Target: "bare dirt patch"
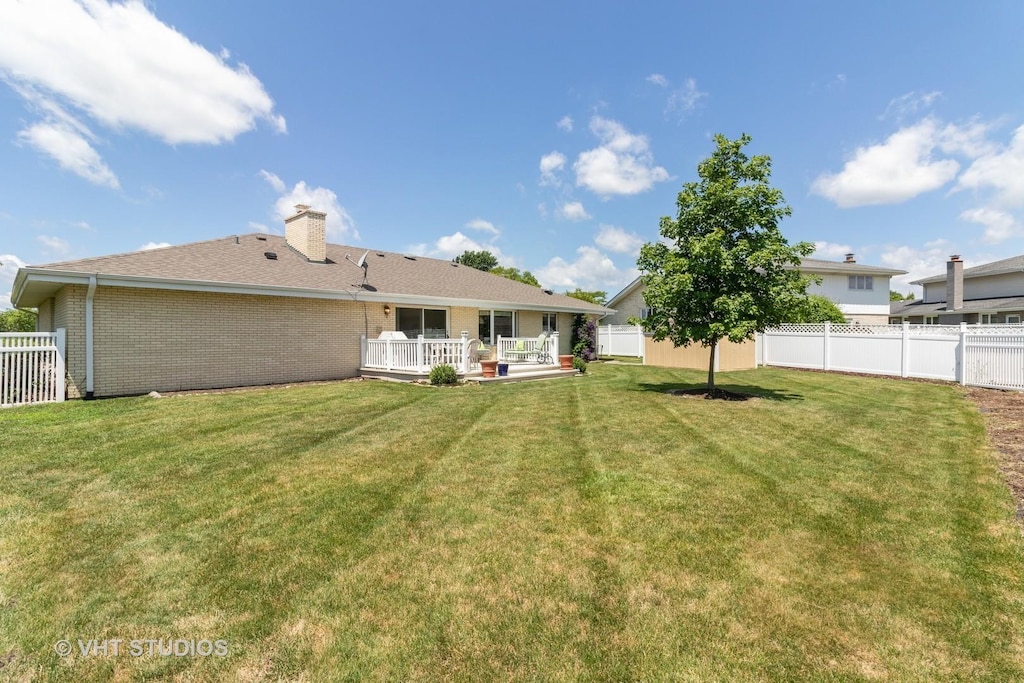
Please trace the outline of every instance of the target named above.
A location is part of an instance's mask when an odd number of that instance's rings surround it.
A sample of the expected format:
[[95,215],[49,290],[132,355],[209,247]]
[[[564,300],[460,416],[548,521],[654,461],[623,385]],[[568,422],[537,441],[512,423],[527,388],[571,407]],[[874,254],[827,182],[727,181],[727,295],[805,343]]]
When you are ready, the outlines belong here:
[[998,452],[998,463],[1014,496],[1017,507],[1018,520],[1022,520],[1024,513],[1024,393],[977,388],[965,388],[965,395],[976,404],[985,417],[986,427],[990,442]]
[[675,389],[667,391],[669,395],[691,398],[700,398],[712,400],[740,401],[757,400],[761,398],[755,395],[728,391],[721,389],[716,389],[713,394],[709,393],[706,387],[691,389]]

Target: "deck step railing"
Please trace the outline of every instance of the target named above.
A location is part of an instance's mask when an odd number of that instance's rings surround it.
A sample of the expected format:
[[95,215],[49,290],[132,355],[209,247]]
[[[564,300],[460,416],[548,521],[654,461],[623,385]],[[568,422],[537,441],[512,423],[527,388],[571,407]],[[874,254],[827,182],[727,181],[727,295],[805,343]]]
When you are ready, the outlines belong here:
[[49,333],[0,333],[0,407],[64,401],[66,396],[65,367],[65,349],[66,339],[65,328]]

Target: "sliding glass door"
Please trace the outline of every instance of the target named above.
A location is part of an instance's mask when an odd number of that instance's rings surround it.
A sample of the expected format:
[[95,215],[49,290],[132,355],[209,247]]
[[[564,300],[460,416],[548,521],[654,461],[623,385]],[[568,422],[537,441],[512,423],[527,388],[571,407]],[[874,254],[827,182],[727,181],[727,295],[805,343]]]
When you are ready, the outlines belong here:
[[505,337],[515,337],[515,311],[479,310],[478,338],[483,342],[489,344],[495,344],[498,336]]

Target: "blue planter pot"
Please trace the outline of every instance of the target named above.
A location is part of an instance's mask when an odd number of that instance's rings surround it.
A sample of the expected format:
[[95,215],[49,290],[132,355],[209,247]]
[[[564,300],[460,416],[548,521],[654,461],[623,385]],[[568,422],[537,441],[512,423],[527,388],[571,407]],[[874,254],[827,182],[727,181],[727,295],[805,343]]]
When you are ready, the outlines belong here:
[[504,377],[508,375],[509,364],[502,362],[497,365],[498,376]]

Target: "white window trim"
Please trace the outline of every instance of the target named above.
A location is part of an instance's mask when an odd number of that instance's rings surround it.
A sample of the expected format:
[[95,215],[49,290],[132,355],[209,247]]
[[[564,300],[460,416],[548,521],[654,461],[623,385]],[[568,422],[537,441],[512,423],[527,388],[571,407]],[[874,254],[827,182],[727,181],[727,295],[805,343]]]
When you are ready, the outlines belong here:
[[1017,314],[1013,315],[1006,315],[1006,324],[1021,324],[1021,315]]
[[450,310],[446,308],[438,308],[414,306],[394,306],[394,329],[398,332],[398,308],[409,310],[420,310],[420,330],[426,332],[425,319],[425,310],[444,311],[445,315],[445,338],[450,338],[451,334],[450,319]]

